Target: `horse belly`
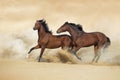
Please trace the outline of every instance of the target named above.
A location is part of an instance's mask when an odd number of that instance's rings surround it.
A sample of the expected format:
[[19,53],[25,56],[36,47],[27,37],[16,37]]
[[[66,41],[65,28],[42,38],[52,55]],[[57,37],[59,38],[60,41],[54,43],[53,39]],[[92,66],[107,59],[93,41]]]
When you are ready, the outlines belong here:
[[53,42],[49,42],[46,47],[50,49],[57,48],[58,48],[62,45],[61,44],[60,42],[56,42],[52,41]]

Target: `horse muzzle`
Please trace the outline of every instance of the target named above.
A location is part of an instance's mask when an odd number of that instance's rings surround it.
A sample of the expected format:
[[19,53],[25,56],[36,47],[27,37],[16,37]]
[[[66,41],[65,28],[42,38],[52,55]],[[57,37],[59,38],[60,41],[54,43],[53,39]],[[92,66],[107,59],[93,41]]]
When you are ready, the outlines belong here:
[[34,30],[36,30],[35,26],[33,29]]
[[57,29],[57,33],[60,33],[59,29],[58,31]]

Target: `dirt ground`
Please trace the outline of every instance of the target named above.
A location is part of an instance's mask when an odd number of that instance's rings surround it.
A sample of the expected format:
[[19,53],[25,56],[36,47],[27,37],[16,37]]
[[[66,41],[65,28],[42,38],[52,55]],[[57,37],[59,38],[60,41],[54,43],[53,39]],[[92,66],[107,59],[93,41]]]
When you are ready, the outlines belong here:
[[41,63],[36,62],[22,61],[6,60],[0,60],[0,80],[120,80],[120,66],[114,65],[105,65],[101,64],[103,65],[97,64],[71,64],[55,63],[51,63],[39,62]]

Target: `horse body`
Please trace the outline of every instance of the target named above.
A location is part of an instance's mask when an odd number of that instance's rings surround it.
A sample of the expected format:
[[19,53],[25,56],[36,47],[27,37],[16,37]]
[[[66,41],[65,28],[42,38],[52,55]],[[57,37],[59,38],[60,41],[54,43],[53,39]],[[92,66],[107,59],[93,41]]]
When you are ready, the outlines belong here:
[[73,49],[73,53],[76,54],[76,53],[80,48],[85,47],[94,46],[94,49],[95,55],[92,61],[93,63],[94,61],[97,62],[99,58],[101,53],[100,52],[102,48],[104,49],[110,45],[110,39],[104,34],[100,32],[92,32],[90,33],[84,32],[81,25],[77,25],[73,23],[69,23],[67,22],[61,26],[57,31],[57,33],[59,33],[67,31],[70,33],[75,44]]
[[71,45],[71,41],[70,36],[66,35],[56,35],[58,36],[54,35],[49,34],[51,33],[46,33],[44,36],[44,37],[38,39],[38,44],[42,46],[43,45],[47,46],[45,47],[50,49],[62,47],[60,48],[64,49],[66,47],[71,46],[70,43]]
[[[76,44],[82,47],[88,47],[94,45],[94,46],[98,45],[102,45],[101,46],[105,44],[107,42],[107,38],[106,37],[103,33],[99,32],[94,32],[90,33],[84,33],[83,35],[79,36],[75,42],[79,44]],[[90,39],[88,40],[85,39]]]
[[38,20],[38,22],[37,20],[33,29],[36,30],[38,30],[38,44],[34,47],[32,47],[28,53],[27,58],[28,56],[32,50],[36,49],[41,48],[41,52],[39,57],[39,61],[38,59],[39,63],[42,56],[45,49],[46,48],[52,49],[62,47],[62,49],[68,49],[72,47],[72,38],[68,35],[52,35],[52,34],[51,30],[50,32],[47,25],[45,21],[43,20]]

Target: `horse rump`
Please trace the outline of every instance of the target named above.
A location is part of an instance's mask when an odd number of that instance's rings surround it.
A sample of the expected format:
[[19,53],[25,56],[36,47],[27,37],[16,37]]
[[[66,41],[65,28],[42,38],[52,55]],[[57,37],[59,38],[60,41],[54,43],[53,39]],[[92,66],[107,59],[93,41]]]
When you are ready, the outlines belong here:
[[109,47],[111,43],[110,38],[107,37],[107,41],[105,45],[105,48],[108,48],[108,45]]

